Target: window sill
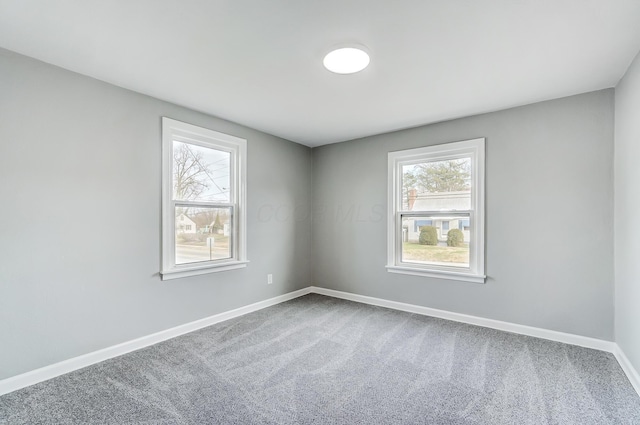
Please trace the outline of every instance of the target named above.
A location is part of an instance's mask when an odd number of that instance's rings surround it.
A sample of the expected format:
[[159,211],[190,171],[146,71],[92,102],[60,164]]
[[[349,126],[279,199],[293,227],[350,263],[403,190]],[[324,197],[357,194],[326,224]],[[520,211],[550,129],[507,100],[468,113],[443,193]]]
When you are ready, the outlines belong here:
[[168,280],[186,277],[219,272],[243,268],[246,267],[249,261],[234,261],[213,265],[209,265],[197,267],[181,268],[177,268],[161,272],[162,280]]
[[486,275],[476,275],[467,273],[463,273],[451,271],[431,270],[413,267],[390,265],[386,266],[388,272],[395,273],[427,277],[431,277],[444,279],[470,282],[477,283],[485,283]]

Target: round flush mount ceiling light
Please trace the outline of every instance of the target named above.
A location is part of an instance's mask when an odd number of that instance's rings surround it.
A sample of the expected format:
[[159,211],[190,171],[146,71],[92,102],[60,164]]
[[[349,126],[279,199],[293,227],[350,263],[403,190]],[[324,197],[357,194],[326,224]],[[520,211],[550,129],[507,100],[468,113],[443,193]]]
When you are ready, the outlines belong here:
[[323,64],[330,71],[339,74],[349,74],[356,73],[366,68],[370,62],[370,58],[367,52],[360,48],[356,47],[344,47],[333,50],[324,57]]

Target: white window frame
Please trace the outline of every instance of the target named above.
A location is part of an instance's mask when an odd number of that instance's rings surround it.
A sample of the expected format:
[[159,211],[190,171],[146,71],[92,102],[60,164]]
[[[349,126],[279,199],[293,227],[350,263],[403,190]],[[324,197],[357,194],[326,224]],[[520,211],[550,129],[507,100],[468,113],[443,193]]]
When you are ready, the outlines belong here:
[[[388,153],[388,259],[386,268],[389,272],[479,283],[485,283],[485,199],[485,138],[468,140]],[[453,159],[471,157],[471,209],[462,211],[404,211],[402,203],[402,166],[423,162]],[[469,267],[449,266],[402,262],[402,215],[431,216],[449,216],[453,215],[469,215],[470,229],[470,256]]]
[[[235,269],[246,267],[248,261],[246,255],[246,162],[247,140],[165,117],[162,117],[162,260],[161,277],[165,280]],[[173,144],[175,140],[186,143],[231,153],[230,188],[230,203],[200,201],[182,201],[173,199]],[[175,208],[176,204],[188,204],[195,207],[232,207],[232,239],[230,259],[216,260],[185,264],[175,264]]]

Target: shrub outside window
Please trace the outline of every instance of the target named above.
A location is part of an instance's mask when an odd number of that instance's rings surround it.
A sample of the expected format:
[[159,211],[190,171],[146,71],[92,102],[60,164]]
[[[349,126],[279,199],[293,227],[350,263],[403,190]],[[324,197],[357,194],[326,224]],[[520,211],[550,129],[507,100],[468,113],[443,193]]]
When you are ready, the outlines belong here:
[[389,181],[388,259],[387,270],[392,272],[483,283],[486,277],[484,273],[484,182],[485,140],[482,138],[388,153]]

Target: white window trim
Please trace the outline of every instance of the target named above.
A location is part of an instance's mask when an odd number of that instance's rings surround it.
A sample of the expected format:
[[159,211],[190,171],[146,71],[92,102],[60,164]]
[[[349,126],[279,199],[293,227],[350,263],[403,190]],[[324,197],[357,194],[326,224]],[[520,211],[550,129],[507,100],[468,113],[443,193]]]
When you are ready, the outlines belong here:
[[[248,262],[246,254],[246,161],[247,143],[244,139],[164,117],[162,121],[162,264],[161,275],[163,280],[172,279],[230,270],[246,267]],[[173,194],[173,143],[175,139],[201,146],[231,152],[232,156],[231,198],[230,203],[234,205],[233,217],[234,223],[233,232],[232,258],[228,260],[216,260],[209,262],[202,262],[187,264],[175,264],[175,218]]]
[[[479,283],[484,283],[486,278],[485,271],[485,164],[485,138],[469,140],[388,153],[388,209],[387,268],[388,272]],[[468,157],[470,154],[472,163],[472,190],[471,209],[460,213],[470,213],[470,229],[471,235],[469,268],[465,268],[401,262],[402,238],[401,222],[402,202],[401,186],[402,182],[402,165],[427,161],[443,160],[458,157]]]

